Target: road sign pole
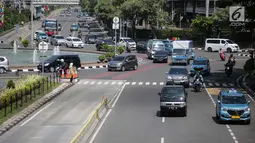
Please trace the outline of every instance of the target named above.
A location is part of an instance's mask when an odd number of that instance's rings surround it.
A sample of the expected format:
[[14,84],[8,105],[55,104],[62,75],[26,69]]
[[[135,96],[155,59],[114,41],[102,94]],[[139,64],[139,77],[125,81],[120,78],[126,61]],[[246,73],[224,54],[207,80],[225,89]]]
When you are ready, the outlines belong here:
[[116,26],[115,29],[115,43],[114,54],[114,58],[116,56],[116,52],[117,44],[117,37]]
[[44,75],[44,44],[43,42],[42,47],[43,52],[41,53],[43,53],[42,60],[42,75],[41,75],[43,79]]
[[33,1],[31,1],[31,41],[30,45],[31,43],[31,47],[33,50],[33,45],[34,41],[33,43],[34,37],[34,36],[33,33],[34,35],[34,30],[32,29],[34,29],[33,25],[33,21],[34,9]]

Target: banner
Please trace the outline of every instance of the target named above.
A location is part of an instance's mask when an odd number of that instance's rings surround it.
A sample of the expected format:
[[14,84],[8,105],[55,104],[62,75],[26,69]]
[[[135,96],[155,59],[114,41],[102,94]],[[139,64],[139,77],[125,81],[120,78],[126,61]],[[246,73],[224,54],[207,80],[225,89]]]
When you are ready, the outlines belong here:
[[3,28],[4,26],[4,0],[0,0],[0,24]]

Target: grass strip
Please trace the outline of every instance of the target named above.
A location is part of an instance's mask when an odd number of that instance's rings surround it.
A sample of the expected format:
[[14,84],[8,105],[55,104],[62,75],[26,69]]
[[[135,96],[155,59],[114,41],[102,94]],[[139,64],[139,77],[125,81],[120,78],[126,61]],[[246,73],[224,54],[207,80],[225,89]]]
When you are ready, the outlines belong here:
[[[37,100],[41,98],[55,89],[61,85],[61,83],[55,83],[55,87],[53,82],[52,84],[52,88],[49,87],[48,91],[47,88],[47,84],[44,85],[44,91],[43,93],[43,88],[40,88],[35,90],[36,94],[36,96],[34,96],[34,92],[33,90],[32,95],[27,95],[27,101],[26,103],[26,99],[25,95],[22,99],[23,100],[18,100],[18,108],[16,108],[16,102],[13,102],[12,105],[12,111],[10,105],[6,107],[6,110],[7,114],[4,118],[5,110],[3,107],[0,111],[0,125],[2,124],[10,118],[17,114],[26,108],[30,105],[37,101]],[[32,99],[30,99],[30,96],[32,96]],[[22,101],[22,105],[21,103]]]

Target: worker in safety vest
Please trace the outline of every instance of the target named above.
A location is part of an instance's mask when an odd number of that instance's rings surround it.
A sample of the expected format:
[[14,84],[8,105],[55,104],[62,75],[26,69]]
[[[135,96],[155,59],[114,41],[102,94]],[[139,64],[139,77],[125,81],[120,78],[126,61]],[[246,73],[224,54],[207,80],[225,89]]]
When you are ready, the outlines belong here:
[[70,80],[71,84],[73,80],[73,76],[75,71],[74,70],[73,63],[70,63],[69,67],[70,75]]

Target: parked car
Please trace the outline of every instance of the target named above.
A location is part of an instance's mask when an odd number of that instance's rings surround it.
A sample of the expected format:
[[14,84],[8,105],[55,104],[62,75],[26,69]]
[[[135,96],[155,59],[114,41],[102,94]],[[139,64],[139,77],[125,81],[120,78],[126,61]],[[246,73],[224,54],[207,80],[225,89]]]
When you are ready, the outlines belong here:
[[53,35],[50,39],[50,44],[53,45],[65,45],[66,41],[64,37],[65,36],[59,35]]
[[66,47],[79,48],[83,48],[85,45],[80,38],[76,37],[67,37],[66,40]]
[[139,53],[146,53],[147,51],[147,46],[146,48],[147,44],[147,41],[138,41],[136,45],[136,51]]
[[0,74],[2,74],[7,71],[9,70],[9,63],[8,59],[4,56],[0,56]]
[[115,57],[109,62],[108,63],[108,71],[116,70],[121,71],[125,71],[131,68],[135,70],[137,70],[138,66],[138,60],[136,56],[137,55],[135,55],[128,53],[125,53],[121,54]]
[[[57,67],[59,66],[59,61],[62,59],[64,59],[64,62],[68,65],[72,62],[74,67],[79,68],[81,67],[81,63],[80,59],[78,55],[55,55],[53,56],[48,59],[44,61],[44,71],[55,72]],[[42,71],[42,63],[39,63],[39,65],[37,67],[39,71]]]
[[105,45],[111,46],[115,46],[115,42],[111,39],[105,39],[101,40],[98,40],[96,43],[96,47],[98,51],[102,50],[102,46]]

